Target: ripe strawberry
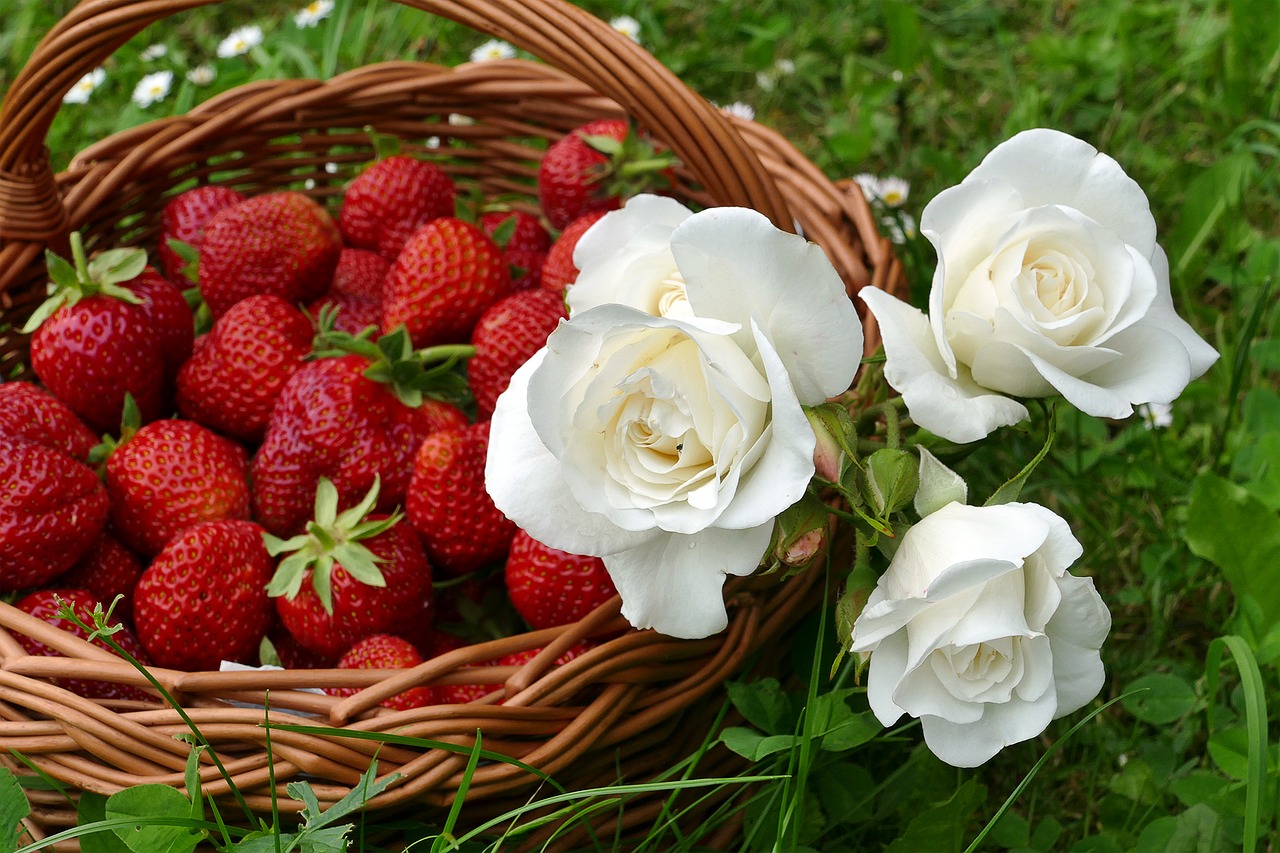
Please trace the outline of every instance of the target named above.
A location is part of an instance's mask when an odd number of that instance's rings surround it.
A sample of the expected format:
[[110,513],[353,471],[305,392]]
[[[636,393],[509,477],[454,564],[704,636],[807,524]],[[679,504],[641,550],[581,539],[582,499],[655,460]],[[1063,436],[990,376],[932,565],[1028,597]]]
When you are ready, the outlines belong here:
[[182,415],[220,433],[251,443],[261,440],[273,407],[284,385],[311,352],[314,329],[306,314],[277,295],[261,294],[242,299],[218,319],[200,347],[182,367],[177,376],[177,406]]
[[275,567],[263,541],[262,529],[250,521],[223,519],[194,523],[170,540],[148,567],[136,586],[135,617],[138,637],[158,666],[190,670],[218,669],[221,660],[252,661],[273,618],[273,607],[265,589]]
[[68,571],[58,577],[58,583],[64,586],[87,590],[103,603],[115,605],[114,614],[121,620],[130,621],[132,617],[134,588],[143,571],[143,567],[133,552],[105,529],[80,560]]
[[412,234],[388,272],[384,287],[382,328],[390,330],[405,324],[415,347],[467,341],[475,323],[486,309],[512,291],[508,266],[496,244],[476,226],[458,219],[447,217],[434,220]]
[[342,246],[340,233],[328,213],[316,201],[296,191],[281,191],[253,197],[218,211],[207,221],[200,250],[199,273],[201,293],[216,321],[242,298],[261,293],[276,294],[291,303],[306,302],[323,294],[329,287]]
[[[422,396],[423,369],[428,353],[416,353],[409,347],[407,335],[402,330],[375,343],[349,338],[343,345],[362,351],[308,362],[287,382],[272,413],[267,431],[252,463],[254,517],[275,535],[288,536],[301,532],[311,518],[319,478],[329,478],[338,489],[340,509],[357,504],[379,477],[381,482],[381,511],[390,511],[400,504],[408,487],[413,455],[420,441],[437,428],[441,418]],[[441,378],[461,381],[459,375],[444,370]],[[456,416],[455,411],[443,410],[448,418]]]
[[0,437],[0,568],[0,592],[13,591],[46,583],[69,569],[88,549],[101,532],[107,520],[108,502],[107,493],[91,468],[60,451],[18,437]]
[[576,622],[613,597],[616,590],[601,560],[597,557],[576,555],[546,546],[521,530],[514,535],[506,565],[506,583],[512,604],[531,627],[537,629],[557,626]]
[[265,539],[271,555],[290,554],[280,562],[268,588],[282,623],[299,645],[321,655],[336,658],[357,641],[372,634],[387,633],[410,618],[430,618],[424,605],[431,593],[431,569],[420,544],[408,525],[398,524],[400,516],[370,515],[379,495],[376,484],[354,508],[339,513],[337,490],[331,482],[322,479],[317,487],[314,521],[307,525],[307,533],[285,540],[270,536]]
[[382,310],[380,302],[344,293],[331,292],[307,304],[307,313],[312,317],[314,322],[319,323],[323,314],[331,311],[333,315],[332,328],[356,336],[372,326],[372,335],[376,336],[381,333]]
[[354,178],[346,189],[339,219],[342,234],[348,246],[376,251],[389,260],[396,258],[407,240],[418,228],[435,219],[453,215],[456,189],[448,175],[436,165],[405,155],[394,155],[375,162]]
[[537,180],[539,200],[544,214],[555,228],[563,228],[575,219],[589,212],[617,209],[624,198],[642,191],[657,189],[670,183],[672,159],[669,155],[659,154],[652,145],[631,131],[625,121],[620,119],[603,119],[590,122],[573,130],[549,146],[540,164]]
[[479,220],[480,227],[496,242],[509,266],[512,279],[512,290],[517,292],[538,286],[544,260],[552,241],[547,231],[533,215],[521,210],[502,210],[482,213]]
[[579,271],[573,260],[574,249],[582,235],[604,215],[605,211],[597,211],[578,218],[565,228],[547,254],[541,270],[539,286],[550,291],[563,294],[565,288],[576,280]]
[[129,430],[107,460],[105,481],[110,498],[113,526],[123,540],[139,552],[150,555],[158,553],[173,536],[195,523],[219,519],[247,519],[249,514],[248,459],[242,447],[192,421],[168,419],[152,422],[129,436]]
[[484,486],[485,465],[489,436],[489,422],[481,422],[460,430],[440,430],[426,437],[421,443],[414,458],[412,478],[406,500],[407,517],[421,538],[432,565],[451,575],[465,574],[505,555],[516,528],[494,505]]
[[303,647],[288,633],[287,629],[277,621],[268,636],[281,666],[287,669],[333,669],[337,664],[336,658],[318,654]]
[[[145,271],[146,255],[141,249],[108,250],[88,262],[78,234],[71,235],[75,266],[51,254],[46,257],[52,282],[50,296],[33,315],[22,331],[34,332],[31,341],[31,366],[44,385],[99,434],[118,428],[126,393],[133,396],[145,421],[162,416],[166,362],[181,345],[174,322],[174,307],[159,285],[149,281],[156,273]],[[136,294],[130,287],[139,276],[146,280]],[[186,320],[190,336],[190,313]]]
[[[102,605],[100,599],[88,590],[69,587],[34,591],[14,604],[17,608],[81,639],[89,639],[89,632],[71,620],[60,615],[59,599],[69,605],[78,618],[88,625],[94,626],[92,611]],[[152,698],[142,689],[134,686],[95,680],[71,679],[56,679],[55,683],[82,696],[93,698],[146,701]],[[128,627],[122,625],[110,638],[135,659],[147,666],[151,662],[138,639]],[[24,634],[16,633],[17,639],[28,655],[62,657],[62,653]],[[95,638],[91,644],[116,654],[102,638]],[[119,622],[119,613],[112,612],[112,622]]]
[[194,328],[192,312],[181,290],[150,267],[125,286],[142,300],[137,307],[147,316],[158,338],[166,382],[171,381],[182,364],[191,356],[193,348]]
[[64,452],[82,461],[86,459],[93,447],[97,445],[98,438],[62,401],[33,383],[21,381],[0,382],[0,436],[23,438]]
[[307,306],[308,313],[318,320],[322,310],[329,305],[338,306],[333,328],[356,335],[372,324],[375,328],[375,335],[379,333],[382,314],[382,287],[391,263],[375,252],[352,248],[343,248],[329,292]]
[[[423,659],[413,644],[399,637],[388,634],[375,634],[357,641],[341,658],[338,663],[339,669],[408,669],[422,663]],[[435,704],[435,691],[428,687],[415,687],[381,702],[381,705],[398,710],[405,710]],[[358,688],[326,688],[325,693],[336,696],[351,696],[358,692]]]
[[550,291],[535,289],[512,294],[490,307],[477,323],[472,335],[472,344],[477,350],[468,363],[468,377],[481,419],[486,419],[492,414],[497,398],[507,387],[514,372],[545,345],[547,338],[561,320],[568,317],[562,296]]
[[188,262],[170,245],[169,240],[177,240],[190,246],[198,252],[202,243],[205,223],[219,210],[244,200],[246,196],[229,188],[212,185],[206,185],[187,190],[171,198],[163,208],[161,216],[161,228],[158,244],[158,256],[161,268],[167,278],[185,288],[196,285],[184,272]]

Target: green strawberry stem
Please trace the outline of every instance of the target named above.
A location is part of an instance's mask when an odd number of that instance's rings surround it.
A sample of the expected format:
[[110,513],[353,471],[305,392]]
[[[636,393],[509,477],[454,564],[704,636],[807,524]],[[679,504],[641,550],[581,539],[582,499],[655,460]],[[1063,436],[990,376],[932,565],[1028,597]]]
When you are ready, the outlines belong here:
[[101,252],[90,261],[87,257],[80,232],[72,232],[70,236],[72,263],[46,250],[46,268],[49,275],[48,298],[36,309],[21,330],[25,334],[30,334],[62,307],[74,305],[84,298],[96,295],[110,296],[132,304],[142,304],[143,298],[119,284],[135,279],[146,267],[147,258],[145,250],[140,248],[112,249]]
[[318,330],[313,347],[313,357],[320,358],[355,354],[367,358],[371,363],[363,374],[371,380],[387,385],[405,405],[416,408],[428,397],[445,400],[464,399],[467,393],[466,381],[457,369],[459,363],[473,355],[476,348],[467,344],[446,344],[415,350],[406,328],[402,325],[374,341],[370,340],[373,326],[355,336],[332,328],[336,307],[327,305],[318,319]]
[[377,503],[380,481],[376,476],[373,486],[358,505],[339,513],[337,487],[327,478],[321,477],[318,484],[314,520],[308,523],[305,533],[286,540],[263,532],[264,545],[271,556],[285,555],[267,588],[268,595],[293,598],[299,593],[309,570],[311,582],[326,612],[332,614],[332,570],[336,563],[355,579],[369,586],[385,587],[385,580],[376,563],[382,560],[360,542],[386,532],[402,519],[400,512],[379,520],[366,519]]
[[121,446],[134,437],[141,427],[141,415],[135,399],[130,392],[126,392],[123,401],[120,432],[118,438],[108,434],[103,436],[101,442],[92,448],[88,456],[88,463],[94,467],[100,478],[105,478],[106,464],[113,453]]

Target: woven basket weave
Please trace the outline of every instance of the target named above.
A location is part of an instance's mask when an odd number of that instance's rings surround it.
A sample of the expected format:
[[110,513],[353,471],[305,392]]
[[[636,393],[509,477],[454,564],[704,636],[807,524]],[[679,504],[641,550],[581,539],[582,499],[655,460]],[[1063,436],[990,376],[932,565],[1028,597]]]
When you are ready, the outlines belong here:
[[[675,195],[692,204],[753,206],[786,230],[798,229],[824,249],[852,292],[870,283],[894,292],[903,288],[902,270],[861,194],[831,182],[776,132],[717,111],[632,41],[563,0],[403,0],[404,4],[446,17],[527,50],[547,64],[513,60],[445,67],[404,61],[369,65],[327,80],[279,80],[250,83],[216,97],[187,113],[118,133],[83,150],[63,173],[53,174],[44,141],[65,92],[150,22],[215,0],[83,0],[44,38],[6,95],[0,120],[0,376],[27,371],[26,341],[13,331],[45,296],[44,249],[65,255],[69,232],[80,230],[90,251],[123,245],[155,246],[161,208],[171,195],[200,183],[218,183],[251,194],[284,188],[302,189],[322,201],[340,197],[343,179],[372,156],[367,126],[399,138],[403,150],[434,159],[462,187],[525,198],[535,210],[534,178],[545,143],[594,118],[627,114],[679,156]],[[273,778],[281,811],[299,809],[284,784],[305,777],[325,804],[345,796],[376,754],[381,774],[400,773],[402,779],[368,804],[369,809],[440,807],[452,802],[467,756],[344,736],[344,732],[388,732],[470,746],[480,728],[485,748],[517,758],[574,789],[658,772],[697,746],[720,702],[712,694],[755,653],[775,650],[777,639],[819,600],[820,571],[779,584],[772,578],[735,579],[726,586],[731,624],[717,637],[687,642],[626,628],[616,598],[580,623],[455,650],[408,671],[154,672],[213,744],[252,810],[271,812]],[[72,789],[108,794],[145,781],[181,786],[188,745],[173,736],[187,730],[176,710],[157,704],[87,700],[54,685],[54,678],[91,671],[97,679],[147,686],[142,675],[110,655],[0,603],[0,764],[23,775],[33,772],[12,753]],[[539,778],[507,763],[480,765],[467,794],[468,814],[491,814],[527,800]],[[484,683],[495,688],[482,702],[391,712],[377,702],[422,683]],[[36,839],[75,822],[75,809],[61,794],[33,790],[29,828]],[[273,731],[268,752],[264,722],[262,706],[268,691],[271,723],[334,726],[328,736]],[[467,667],[514,651],[542,647],[545,651],[523,667]],[[66,659],[26,656],[13,634],[23,632],[61,651]],[[550,667],[561,653],[586,637],[611,638],[562,667]],[[200,773],[207,790],[230,803],[227,783],[208,761]],[[623,824],[651,821],[660,800],[628,807]],[[327,685],[368,688],[344,700],[301,690]]]

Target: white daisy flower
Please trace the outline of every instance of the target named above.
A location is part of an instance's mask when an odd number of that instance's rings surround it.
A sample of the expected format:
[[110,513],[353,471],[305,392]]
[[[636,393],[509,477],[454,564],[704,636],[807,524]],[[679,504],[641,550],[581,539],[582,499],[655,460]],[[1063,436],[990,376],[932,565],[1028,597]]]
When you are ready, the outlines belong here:
[[426,141],[426,147],[433,149],[439,148],[441,144],[441,139],[437,136],[430,136]]
[[145,109],[162,100],[169,94],[173,79],[173,71],[165,70],[146,75],[137,84],[132,95],[133,102],[138,106]]
[[634,17],[623,15],[614,18],[610,20],[610,26],[617,31],[633,41],[639,43],[640,24]]
[[160,43],[156,43],[149,46],[142,51],[140,55],[144,61],[152,61],[163,57],[167,55],[167,46]]
[[1148,430],[1157,429],[1163,429],[1173,425],[1172,404],[1151,402],[1140,405],[1136,407],[1139,414],[1142,418],[1144,427]]
[[789,59],[783,58],[775,61],[773,67],[778,77],[788,76],[794,73],[796,69],[795,63]]
[[219,45],[216,52],[219,58],[228,58],[242,55],[262,42],[263,38],[262,28],[254,24],[234,29]]
[[452,126],[459,127],[469,126],[475,124],[475,120],[469,116],[456,113],[452,113],[448,115],[448,124]]
[[206,86],[212,83],[216,76],[216,72],[213,66],[206,64],[201,64],[189,70],[185,75],[186,80],[197,86]]
[[339,167],[338,163],[334,162],[327,162],[324,166],[325,172],[329,174],[335,174],[339,171]]
[[917,233],[917,225],[914,217],[904,211],[896,211],[882,217],[880,221],[881,227],[893,243],[900,245],[915,237]]
[[869,173],[861,173],[853,176],[852,180],[858,185],[867,201],[871,202],[881,197],[881,186],[880,179]]
[[315,27],[322,20],[328,17],[334,8],[334,0],[315,0],[294,13],[295,24],[300,28],[308,28]]
[[745,102],[737,101],[721,108],[726,114],[750,121],[755,119],[755,109]]
[[311,190],[315,188],[316,184],[315,180],[312,178],[306,178],[303,183],[304,189]]
[[886,206],[894,208],[899,207],[905,202],[909,194],[909,182],[901,177],[889,176],[879,180],[879,198]]
[[81,78],[63,98],[63,103],[74,104],[81,104],[86,102],[92,93],[105,79],[105,70],[99,66]]
[[470,55],[471,62],[477,62],[515,58],[516,52],[512,45],[502,40],[493,39],[486,42],[473,50]]

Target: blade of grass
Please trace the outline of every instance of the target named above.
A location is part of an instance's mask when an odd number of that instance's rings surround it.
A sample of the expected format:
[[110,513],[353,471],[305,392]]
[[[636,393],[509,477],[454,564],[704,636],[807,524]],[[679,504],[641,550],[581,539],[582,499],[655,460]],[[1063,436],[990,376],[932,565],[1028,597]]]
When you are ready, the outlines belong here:
[[444,845],[452,838],[460,813],[465,798],[477,766],[482,749],[482,731],[477,728],[475,741],[470,751],[470,755],[457,790],[454,796],[442,831],[433,844],[433,853],[440,853],[447,848]]
[[1223,655],[1226,650],[1230,651],[1240,674],[1246,714],[1246,730],[1248,741],[1248,774],[1246,792],[1242,850],[1246,853],[1255,851],[1263,829],[1262,798],[1267,786],[1268,768],[1268,741],[1265,690],[1256,658],[1247,643],[1237,635],[1228,635],[1216,639],[1211,643],[1206,658],[1205,668],[1210,710],[1216,701]]

